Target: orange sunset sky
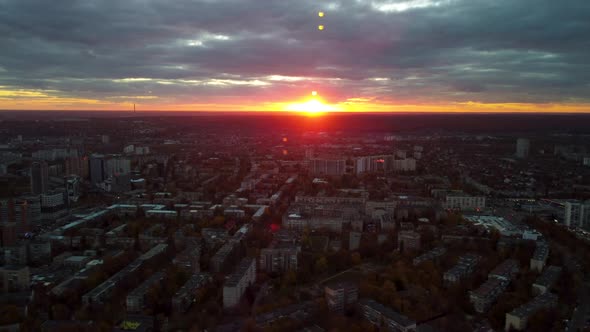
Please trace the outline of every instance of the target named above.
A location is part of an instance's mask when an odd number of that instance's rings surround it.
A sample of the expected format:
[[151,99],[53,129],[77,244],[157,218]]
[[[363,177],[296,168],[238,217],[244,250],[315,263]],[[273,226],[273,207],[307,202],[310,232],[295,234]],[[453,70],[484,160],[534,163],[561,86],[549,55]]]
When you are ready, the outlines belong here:
[[0,8],[0,110],[132,110],[134,103],[138,111],[270,111],[318,114],[325,112],[590,112],[590,22],[584,14],[590,12],[590,1],[577,1],[566,7],[554,1],[540,4],[535,0],[347,0],[319,1],[229,0],[181,0],[170,2],[156,0],[51,2],[39,0],[4,0]]

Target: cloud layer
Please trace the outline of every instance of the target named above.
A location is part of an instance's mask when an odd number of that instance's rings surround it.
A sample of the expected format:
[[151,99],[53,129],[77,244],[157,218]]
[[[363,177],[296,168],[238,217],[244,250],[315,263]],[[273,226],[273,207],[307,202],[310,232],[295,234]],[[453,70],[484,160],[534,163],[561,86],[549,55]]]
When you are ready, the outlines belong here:
[[[138,103],[154,106],[206,104],[210,105],[288,102],[317,90],[332,103],[363,101],[385,105],[407,104],[426,105],[445,103],[563,103],[590,104],[590,1],[584,0],[397,0],[278,1],[274,0],[107,0],[95,1],[73,0],[0,0],[0,101],[25,104],[33,100],[53,102],[64,107],[85,103],[105,104]],[[324,31],[317,31],[319,21],[327,27]],[[320,10],[327,14],[321,20],[316,14]]]

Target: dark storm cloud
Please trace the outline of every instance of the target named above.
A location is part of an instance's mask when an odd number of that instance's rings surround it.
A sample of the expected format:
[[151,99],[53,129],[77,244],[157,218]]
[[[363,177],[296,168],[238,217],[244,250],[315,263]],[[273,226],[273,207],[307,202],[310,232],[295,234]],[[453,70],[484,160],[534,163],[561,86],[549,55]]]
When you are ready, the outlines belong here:
[[[374,96],[381,100],[418,101],[547,102],[588,101],[590,89],[590,1],[584,0],[446,0],[371,1],[347,0],[319,3],[315,1],[237,0],[168,1],[148,0],[57,1],[35,0],[0,0],[0,86],[11,89],[46,89],[62,96],[105,99],[136,95],[151,95],[181,101],[194,96],[236,96],[265,95],[274,90],[287,94],[319,84],[340,100],[353,97]],[[317,9],[325,10],[326,31],[317,32]],[[313,78],[312,82],[271,79],[271,75]]]

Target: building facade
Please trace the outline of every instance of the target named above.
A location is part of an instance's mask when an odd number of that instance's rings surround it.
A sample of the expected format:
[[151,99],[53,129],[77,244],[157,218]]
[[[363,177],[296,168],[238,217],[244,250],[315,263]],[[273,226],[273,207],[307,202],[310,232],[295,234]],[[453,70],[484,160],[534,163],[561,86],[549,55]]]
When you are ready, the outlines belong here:
[[223,304],[224,308],[230,308],[236,306],[239,302],[247,288],[248,287],[255,282],[256,274],[256,263],[255,259],[249,258],[244,258],[240,263],[232,275],[229,276],[226,280],[223,287]]
[[44,161],[39,161],[31,163],[30,178],[30,182],[31,192],[34,194],[41,194],[45,192],[49,189],[49,171],[48,164]]
[[530,142],[528,139],[524,138],[518,138],[516,142],[516,157],[519,158],[523,159],[528,157],[529,153],[530,146]]
[[348,308],[355,304],[358,300],[358,286],[353,283],[349,282],[339,282],[328,285],[324,288],[325,292],[325,296],[328,307],[330,311],[342,313]]

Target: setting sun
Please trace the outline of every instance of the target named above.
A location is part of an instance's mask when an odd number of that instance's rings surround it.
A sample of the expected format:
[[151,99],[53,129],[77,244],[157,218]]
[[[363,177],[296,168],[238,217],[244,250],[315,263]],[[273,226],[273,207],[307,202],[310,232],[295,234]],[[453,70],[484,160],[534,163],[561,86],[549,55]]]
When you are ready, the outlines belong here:
[[317,116],[322,114],[326,112],[333,111],[337,110],[337,108],[333,106],[325,104],[320,100],[315,98],[309,100],[302,103],[297,103],[289,104],[286,108],[287,111],[292,111],[305,113],[306,115],[313,116]]

